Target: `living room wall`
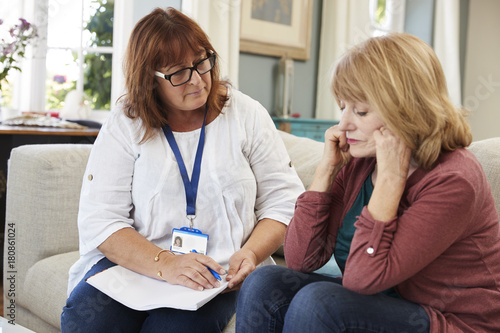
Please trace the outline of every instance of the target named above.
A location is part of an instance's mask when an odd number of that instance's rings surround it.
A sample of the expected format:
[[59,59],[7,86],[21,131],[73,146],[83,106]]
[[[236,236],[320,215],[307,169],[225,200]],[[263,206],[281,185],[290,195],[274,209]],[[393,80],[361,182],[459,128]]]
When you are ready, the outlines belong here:
[[471,126],[474,140],[478,140],[500,136],[500,113],[499,109],[500,101],[500,40],[498,36],[500,32],[500,22],[498,18],[500,14],[500,0],[483,0],[481,1],[470,1],[469,16],[469,26],[466,53],[466,68],[464,78],[464,92],[463,96],[464,106],[472,111],[469,120]]
[[[311,52],[310,60],[304,61],[294,61],[294,74],[293,90],[292,113],[299,113],[302,118],[315,118],[319,47],[323,0],[314,0]],[[240,53],[239,82],[239,90],[258,100],[272,115],[274,111],[274,101],[276,81],[279,59],[275,57],[257,55],[246,53]],[[405,31],[415,35],[432,45],[434,0],[406,0],[406,8]]]
[[[294,75],[293,90],[292,113],[300,113],[302,118],[314,118],[314,113],[315,107],[319,50],[319,41],[320,37],[322,0],[314,0],[311,39],[311,50],[309,60],[305,61],[294,60]],[[265,56],[241,52],[239,60],[239,89],[246,94],[257,100],[272,114],[274,114],[274,101],[279,59],[278,57]]]
[[159,7],[161,8],[172,7],[180,10],[181,8],[182,0],[166,0],[168,1],[162,0],[134,0],[133,13],[133,17],[134,25],[138,21],[143,17],[151,12],[154,8]]

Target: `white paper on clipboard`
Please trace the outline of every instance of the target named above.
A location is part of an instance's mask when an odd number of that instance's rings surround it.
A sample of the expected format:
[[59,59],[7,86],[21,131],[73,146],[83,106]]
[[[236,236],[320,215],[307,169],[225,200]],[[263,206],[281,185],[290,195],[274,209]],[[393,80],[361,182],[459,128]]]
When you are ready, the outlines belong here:
[[86,280],[88,283],[115,300],[130,308],[143,311],[164,307],[195,311],[226,289],[228,283],[223,277],[220,287],[201,291],[194,290],[184,286],[178,285],[173,285],[167,282],[151,278],[117,265],[92,276]]

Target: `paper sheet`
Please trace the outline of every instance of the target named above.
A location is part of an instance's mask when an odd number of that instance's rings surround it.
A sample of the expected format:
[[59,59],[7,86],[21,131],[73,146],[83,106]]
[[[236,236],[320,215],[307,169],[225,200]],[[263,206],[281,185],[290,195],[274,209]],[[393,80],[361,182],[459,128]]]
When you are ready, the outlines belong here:
[[202,291],[194,290],[184,286],[174,285],[142,275],[117,265],[93,276],[87,279],[87,283],[93,286],[110,297],[132,309],[144,311],[164,307],[195,311],[224,290],[229,283],[223,278],[221,282],[221,287]]

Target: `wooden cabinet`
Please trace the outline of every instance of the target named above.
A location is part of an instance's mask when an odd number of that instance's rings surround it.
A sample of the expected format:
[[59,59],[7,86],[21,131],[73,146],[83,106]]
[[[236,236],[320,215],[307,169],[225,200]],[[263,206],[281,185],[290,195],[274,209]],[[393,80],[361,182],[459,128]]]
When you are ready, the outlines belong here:
[[324,142],[324,134],[327,129],[336,124],[338,124],[338,121],[329,120],[297,118],[284,118],[272,117],[273,120],[277,128],[283,131],[302,137],[306,137],[317,141]]

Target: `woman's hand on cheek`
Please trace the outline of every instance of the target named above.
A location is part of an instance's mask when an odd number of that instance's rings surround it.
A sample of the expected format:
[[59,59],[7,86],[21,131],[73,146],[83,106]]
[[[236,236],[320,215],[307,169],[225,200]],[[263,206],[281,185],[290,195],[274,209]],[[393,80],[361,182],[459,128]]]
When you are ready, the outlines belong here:
[[373,135],[376,145],[376,155],[378,172],[378,176],[384,175],[391,177],[397,177],[402,180],[406,181],[409,172],[411,156],[411,149],[400,138],[396,136],[388,129],[382,126],[380,129],[375,131]]
[[351,158],[349,151],[349,145],[344,131],[339,130],[339,126],[335,125],[327,130],[325,133],[325,142],[323,156],[321,161],[317,166],[313,180],[308,190],[322,192],[329,191],[336,176],[341,169],[348,163]]
[[329,165],[336,167],[343,167],[351,158],[349,151],[349,143],[348,145],[345,132],[340,130],[338,125],[329,128],[325,133],[325,145],[324,149],[323,158]]

